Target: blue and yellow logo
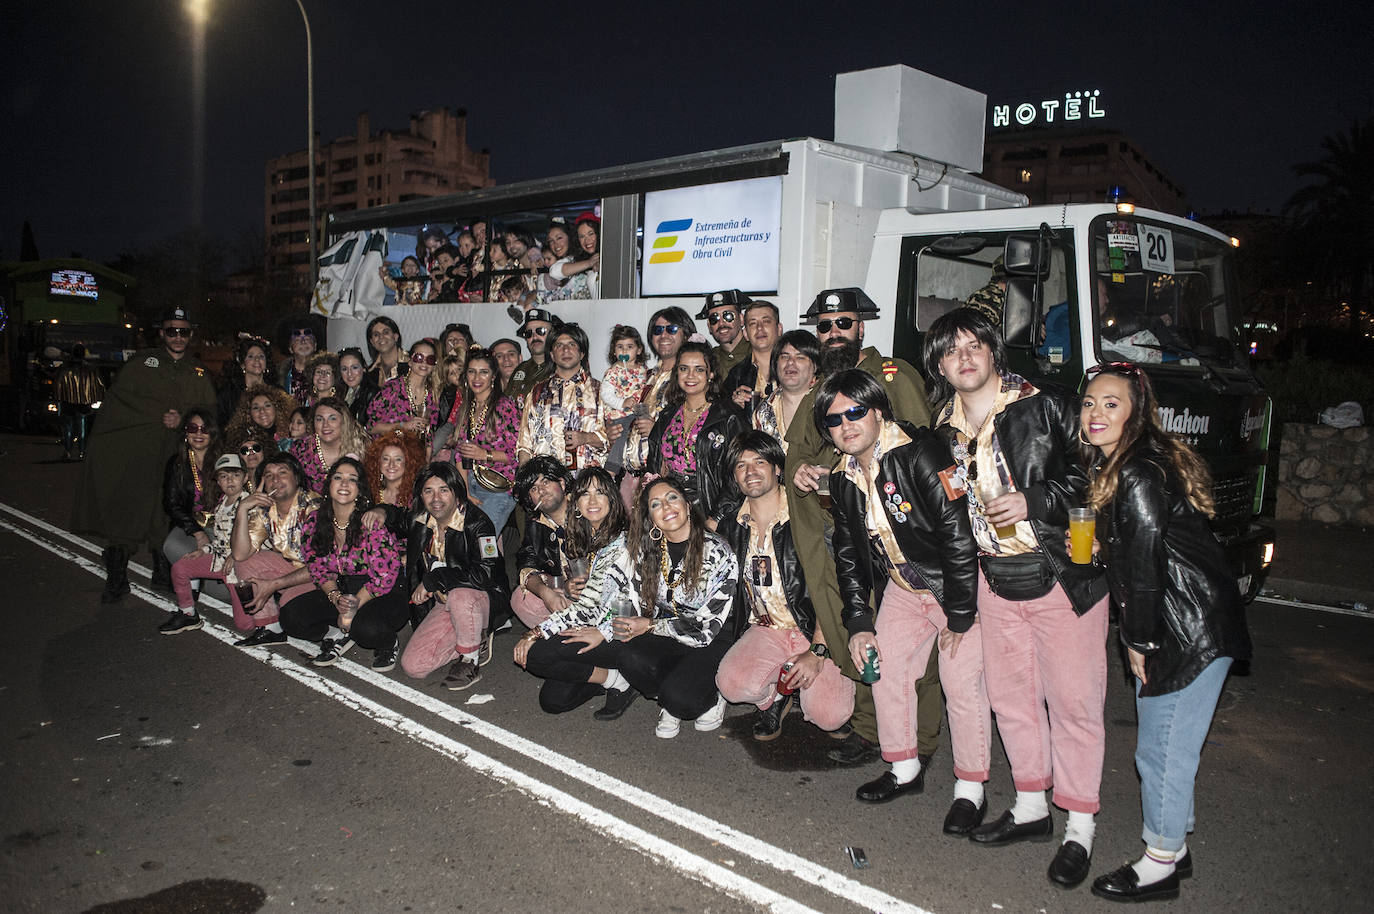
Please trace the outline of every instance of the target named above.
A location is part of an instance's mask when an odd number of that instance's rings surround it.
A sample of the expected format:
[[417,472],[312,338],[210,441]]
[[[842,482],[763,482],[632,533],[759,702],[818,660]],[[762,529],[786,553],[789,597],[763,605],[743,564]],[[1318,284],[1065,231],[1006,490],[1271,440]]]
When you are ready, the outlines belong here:
[[649,258],[649,264],[668,263],[681,262],[685,256],[685,249],[675,249],[680,241],[678,233],[690,229],[694,219],[688,218],[660,222],[657,228],[652,246],[654,251]]

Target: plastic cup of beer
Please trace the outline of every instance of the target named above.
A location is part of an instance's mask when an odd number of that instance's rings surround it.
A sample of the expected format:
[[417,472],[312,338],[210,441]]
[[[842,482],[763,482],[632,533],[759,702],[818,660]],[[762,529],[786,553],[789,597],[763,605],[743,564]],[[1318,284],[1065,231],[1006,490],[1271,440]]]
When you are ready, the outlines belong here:
[[[1009,487],[1000,482],[981,485],[979,491],[979,496],[984,505],[997,498],[1010,493]],[[1007,525],[994,526],[996,536],[1000,539],[1010,539],[1015,537],[1016,531],[1015,522]]]
[[1076,564],[1091,564],[1093,556],[1092,547],[1095,535],[1095,511],[1091,508],[1071,508],[1069,512],[1069,529],[1071,552],[1071,561]]
[[832,505],[830,483],[830,475],[828,469],[816,482],[816,491],[820,505],[824,509],[829,510]]

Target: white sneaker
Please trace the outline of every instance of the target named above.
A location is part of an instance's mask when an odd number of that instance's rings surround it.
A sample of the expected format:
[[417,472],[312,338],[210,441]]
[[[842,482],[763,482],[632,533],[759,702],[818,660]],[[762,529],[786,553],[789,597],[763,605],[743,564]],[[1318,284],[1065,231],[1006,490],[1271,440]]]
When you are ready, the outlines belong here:
[[655,734],[658,738],[665,739],[670,739],[676,737],[680,730],[681,721],[665,710],[661,710],[659,719],[655,729]]
[[725,713],[726,701],[721,695],[714,706],[694,722],[695,729],[704,732],[712,731],[719,728],[722,724]]

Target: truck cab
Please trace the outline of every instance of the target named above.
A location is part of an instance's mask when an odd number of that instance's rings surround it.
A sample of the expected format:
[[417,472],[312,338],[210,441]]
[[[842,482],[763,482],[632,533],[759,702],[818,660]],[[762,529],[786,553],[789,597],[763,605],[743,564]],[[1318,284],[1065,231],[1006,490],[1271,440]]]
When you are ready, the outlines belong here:
[[1000,305],[1010,369],[1032,381],[1081,391],[1088,369],[1101,362],[1128,361],[1143,367],[1155,388],[1163,426],[1199,451],[1211,467],[1217,513],[1212,525],[1230,557],[1245,598],[1256,596],[1275,549],[1273,529],[1256,522],[1263,494],[1272,403],[1250,368],[1239,331],[1241,312],[1232,260],[1234,240],[1195,222],[1125,204],[1103,203],[927,214],[888,210],[879,219],[866,287],[875,300],[895,302],[895,319],[887,327],[893,353],[919,365],[926,328],[943,313],[966,304],[974,294]]

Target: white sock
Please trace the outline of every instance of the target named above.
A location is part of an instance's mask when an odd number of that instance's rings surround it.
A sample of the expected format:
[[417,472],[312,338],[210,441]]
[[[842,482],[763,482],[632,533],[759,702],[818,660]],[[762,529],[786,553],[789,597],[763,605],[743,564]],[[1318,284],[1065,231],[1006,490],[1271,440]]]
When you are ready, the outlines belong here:
[[1073,841],[1077,842],[1091,855],[1095,830],[1095,818],[1093,814],[1073,811],[1069,811],[1064,838],[1064,842]]
[[470,652],[460,654],[460,659],[474,663],[474,664],[478,662],[480,650],[475,650]]
[[980,782],[957,779],[955,785],[954,796],[955,800],[966,799],[973,803],[976,807],[982,805],[985,796],[984,785]]
[[284,630],[279,622],[273,622],[264,627],[268,630],[275,633],[280,633]]
[[1022,791],[1018,790],[1015,803],[1011,810],[1014,822],[1018,824],[1024,824],[1045,818],[1049,814],[1047,801],[1043,790],[1031,791]]
[[330,625],[324,637],[327,639],[336,640],[341,640],[344,636],[342,630],[335,626]]
[[921,768],[921,762],[916,758],[891,762],[891,767],[898,784],[905,784],[911,782],[919,775]]
[[622,691],[626,690],[629,686],[628,681],[615,669],[607,669],[606,676],[602,684],[607,690]]
[[1175,862],[1178,856],[1172,852],[1160,850],[1156,848],[1148,847],[1145,854],[1130,866],[1136,871],[1140,885],[1148,885],[1159,881],[1175,871]]

